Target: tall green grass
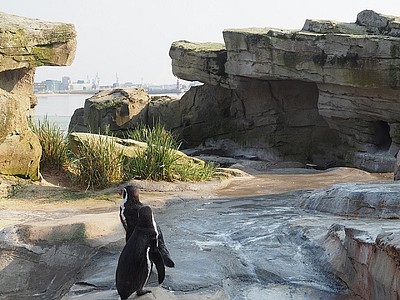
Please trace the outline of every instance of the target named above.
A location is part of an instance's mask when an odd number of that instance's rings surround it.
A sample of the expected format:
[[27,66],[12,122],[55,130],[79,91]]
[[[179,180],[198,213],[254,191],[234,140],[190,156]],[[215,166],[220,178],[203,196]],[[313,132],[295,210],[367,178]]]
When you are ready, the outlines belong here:
[[139,125],[135,130],[128,131],[127,136],[129,138],[147,143],[147,147],[145,151],[136,151],[136,157],[127,159],[126,164],[126,176],[132,178],[172,181],[176,180],[185,181],[201,181],[211,179],[215,172],[215,168],[212,164],[204,163],[200,164],[183,158],[176,152],[180,148],[180,143],[172,133],[166,130],[160,123],[156,123],[152,128],[145,125]]
[[216,168],[211,164],[184,159],[177,151],[181,145],[175,136],[158,123],[152,127],[141,125],[127,133],[126,137],[147,143],[147,148],[136,151],[136,157],[132,158],[124,155],[123,151],[117,147],[115,140],[109,139],[105,136],[101,136],[97,139],[90,139],[80,142],[74,152],[70,151],[69,138],[56,125],[51,124],[46,117],[43,121],[30,123],[33,130],[39,138],[43,151],[41,163],[42,168],[61,170],[68,170],[72,175],[73,180],[78,184],[87,188],[101,188],[133,178],[172,181],[200,181],[212,179]]
[[126,160],[127,177],[142,179],[163,180],[172,181],[174,178],[174,165],[179,158],[176,153],[178,143],[171,134],[164,129],[161,125],[156,125],[153,129],[142,125],[136,129],[127,134],[130,138],[147,143],[147,148],[144,150],[136,150],[136,158],[130,158]]
[[68,144],[68,138],[66,134],[57,126],[49,121],[47,115],[41,122],[40,120],[36,121],[29,119],[29,123],[32,130],[37,136],[39,140],[42,147],[42,155],[40,165],[42,169],[48,169],[55,170],[59,171],[63,169],[68,160],[69,149]]
[[85,186],[88,188],[103,188],[108,186],[113,183],[121,182],[124,177],[123,170],[124,156],[123,151],[117,149],[115,142],[104,137],[100,136],[100,139],[90,139],[87,141],[80,141],[74,154],[74,158],[71,164],[72,169],[75,176],[75,181],[79,184]]

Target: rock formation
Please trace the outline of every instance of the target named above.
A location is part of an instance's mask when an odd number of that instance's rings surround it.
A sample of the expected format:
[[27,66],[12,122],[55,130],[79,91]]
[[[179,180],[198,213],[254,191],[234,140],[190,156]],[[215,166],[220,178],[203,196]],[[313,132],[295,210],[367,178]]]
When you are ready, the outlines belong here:
[[225,44],[197,44],[184,41],[173,42],[170,51],[173,74],[182,79],[205,83],[185,94],[181,101],[189,104],[182,104],[180,125],[171,124],[171,128],[181,133],[190,146],[204,142],[222,144],[231,149],[231,145],[262,158],[281,160],[290,159],[317,164],[322,167],[347,164],[374,171],[393,171],[396,154],[400,146],[400,114],[398,102],[400,98],[400,18],[382,15],[369,10],[359,12],[356,23],[344,23],[329,21],[307,20],[302,30],[283,30],[266,28],[228,29],[223,32]]
[[400,114],[398,102],[400,98],[400,18],[382,15],[369,10],[359,12],[356,23],[343,23],[331,21],[307,20],[302,30],[283,30],[267,28],[227,29],[223,33],[225,43],[193,43],[186,41],[173,42],[170,51],[173,74],[182,79],[204,83],[191,89],[180,99],[153,99],[147,104],[143,102],[143,108],[138,116],[121,103],[112,108],[98,108],[110,101],[104,99],[100,106],[101,97],[86,102],[85,108],[76,111],[71,121],[70,130],[88,131],[88,127],[102,128],[108,125],[115,130],[126,129],[136,124],[138,119],[151,125],[154,120],[158,120],[181,137],[184,147],[212,146],[224,151],[228,155],[245,155],[272,161],[293,161],[312,164],[320,168],[348,165],[376,172],[393,172],[395,164],[395,155],[400,149]]
[[315,191],[300,201],[299,206],[304,209],[320,211],[350,217],[368,217],[386,219],[400,219],[399,197],[400,193],[400,186],[397,182],[375,183],[358,183],[351,182],[336,184],[326,189]]
[[399,264],[400,258],[398,248],[400,237],[398,232],[380,233],[374,240],[369,233],[364,231],[346,227],[338,224],[333,224],[328,233],[323,239],[322,246],[329,254],[326,258],[336,271],[336,273],[360,299],[398,299],[400,296],[400,281]]
[[70,65],[74,59],[76,44],[76,33],[73,25],[61,23],[46,22],[35,19],[31,19],[0,13],[0,174],[15,175],[35,179],[39,179],[39,163],[41,155],[41,147],[37,137],[29,128],[27,119],[29,109],[36,105],[36,99],[33,93],[33,80],[36,66],[57,66]]
[[[0,231],[0,266],[2,273],[0,280],[0,299],[60,299],[74,282],[75,277],[97,252],[100,242],[103,247],[109,243],[117,241],[119,236],[115,236],[114,240],[105,241],[101,239],[102,235],[115,231],[118,231],[119,227],[114,213],[103,214],[101,220],[97,220],[90,215],[69,216],[67,221],[54,220],[26,225],[21,224],[5,228]],[[107,226],[114,225],[107,229]]]
[[140,123],[144,124],[148,122],[147,117],[147,107],[151,97],[143,89],[129,88],[114,88],[116,89],[107,90],[100,92],[85,100],[84,108],[77,109],[71,119],[69,127],[69,131],[104,133],[108,130],[112,132],[129,129]]
[[[357,218],[366,225],[356,228],[340,224],[333,224],[326,235],[321,240],[321,245],[325,251],[325,258],[329,264],[329,268],[333,267],[334,271],[360,299],[396,299],[400,297],[400,278],[399,267],[400,257],[399,244],[400,238],[397,221],[384,225],[368,226],[376,220],[383,223],[389,219],[400,219],[399,201],[400,185],[396,182],[380,182],[362,183],[347,182],[336,184],[330,187],[314,191],[304,197],[298,204],[300,208],[353,218]],[[346,225],[346,219],[340,220]]]

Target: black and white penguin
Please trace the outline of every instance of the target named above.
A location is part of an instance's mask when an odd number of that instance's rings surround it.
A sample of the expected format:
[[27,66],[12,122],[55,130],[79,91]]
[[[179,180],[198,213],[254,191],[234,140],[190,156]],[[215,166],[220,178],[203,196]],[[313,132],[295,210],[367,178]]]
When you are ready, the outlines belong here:
[[150,275],[153,262],[157,270],[159,284],[163,283],[165,276],[165,266],[160,252],[158,246],[158,234],[157,227],[155,223],[151,208],[148,206],[142,206],[138,212],[138,222],[128,241],[124,247],[120,255],[116,272],[116,285],[118,293],[123,300],[128,298],[132,294],[136,292],[138,296],[152,292],[144,289]]
[[138,221],[138,213],[139,209],[143,206],[139,199],[139,190],[131,185],[128,185],[121,190],[122,200],[120,206],[120,219],[123,226],[126,232],[126,243],[133,232]]
[[[138,222],[138,211],[144,205],[140,202],[139,195],[139,190],[131,185],[127,185],[121,190],[122,198],[120,209],[120,219],[122,224],[125,229],[126,233],[126,242],[128,241],[136,226]],[[156,227],[158,232],[158,239],[159,249],[164,261],[165,266],[173,268],[175,265],[165,244],[162,232],[160,227],[156,223]]]

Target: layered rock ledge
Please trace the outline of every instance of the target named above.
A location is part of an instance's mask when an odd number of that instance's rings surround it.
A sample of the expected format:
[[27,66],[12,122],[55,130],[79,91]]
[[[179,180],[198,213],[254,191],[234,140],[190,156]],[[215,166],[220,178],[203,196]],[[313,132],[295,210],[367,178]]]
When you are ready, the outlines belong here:
[[[272,158],[276,160],[294,160],[316,164],[322,167],[337,165],[350,165],[373,171],[393,171],[396,155],[400,146],[400,118],[398,102],[400,98],[400,18],[365,10],[359,13],[355,23],[342,23],[334,21],[307,20],[301,30],[284,30],[268,28],[229,29],[223,31],[224,44],[198,44],[184,41],[173,42],[170,51],[173,73],[180,78],[205,83],[185,95],[182,100],[193,103],[191,110],[177,129],[193,144],[206,141],[210,144],[217,142],[229,148],[233,145],[261,158]],[[209,114],[202,113],[202,106],[207,107]]]
[[384,232],[376,236],[375,239],[366,231],[346,227],[342,225],[333,224],[327,234],[322,240],[322,246],[329,255],[327,257],[328,261],[335,270],[336,274],[353,290],[359,299],[398,299],[400,295],[400,280],[398,263],[400,258],[398,248],[400,237],[399,232]]
[[36,98],[33,94],[33,87],[35,68],[41,66],[63,66],[71,64],[75,56],[76,40],[76,32],[74,26],[70,24],[43,21],[6,14],[0,12],[0,174],[21,176],[33,179],[39,179],[39,163],[41,155],[41,148],[38,139],[28,126],[27,118],[29,109],[36,105]]

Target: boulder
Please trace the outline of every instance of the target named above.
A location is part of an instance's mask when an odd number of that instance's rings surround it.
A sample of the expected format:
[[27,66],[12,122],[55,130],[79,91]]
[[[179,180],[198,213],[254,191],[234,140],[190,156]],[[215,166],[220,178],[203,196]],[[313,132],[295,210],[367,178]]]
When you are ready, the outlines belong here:
[[84,108],[79,108],[74,112],[69,125],[69,131],[104,133],[108,131],[121,131],[133,128],[137,124],[148,124],[147,111],[147,107],[151,98],[145,90],[141,88],[115,88],[100,92],[85,100]]
[[29,126],[27,120],[29,109],[35,106],[37,101],[33,93],[33,87],[35,68],[41,66],[57,66],[70,65],[74,59],[76,44],[76,33],[73,24],[57,23],[37,20],[0,13],[0,138],[0,174],[15,175],[33,179],[39,179],[39,163],[41,155],[41,147],[38,139]]
[[227,75],[225,72],[225,63],[227,59],[227,52],[223,43],[193,43],[186,41],[177,41],[172,43],[169,54],[172,57],[177,58],[172,61],[172,67],[175,71],[174,75],[180,78],[187,80],[205,82],[213,84],[223,84],[226,80]]
[[396,182],[386,182],[385,184],[379,183],[342,183],[336,184],[329,188],[315,191],[305,197],[300,201],[299,206],[304,209],[315,210],[345,216],[356,217],[363,217],[391,219],[400,219],[400,207],[399,203],[400,185]]
[[364,10],[357,15],[357,19],[356,23],[365,27],[368,33],[376,34],[380,34],[397,37],[400,37],[400,18],[398,17],[385,15],[377,13],[372,10]]

